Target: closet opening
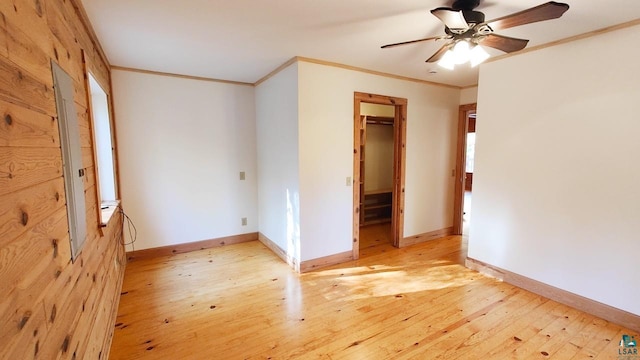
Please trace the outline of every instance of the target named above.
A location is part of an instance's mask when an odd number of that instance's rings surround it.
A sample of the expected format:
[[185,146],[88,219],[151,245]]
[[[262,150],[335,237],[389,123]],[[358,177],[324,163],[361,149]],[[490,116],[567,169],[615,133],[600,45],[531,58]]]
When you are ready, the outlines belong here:
[[360,93],[355,93],[354,102],[354,236],[353,256],[357,259],[361,249],[389,243],[397,248],[403,235],[404,177],[406,126],[406,112],[407,100],[388,96]]

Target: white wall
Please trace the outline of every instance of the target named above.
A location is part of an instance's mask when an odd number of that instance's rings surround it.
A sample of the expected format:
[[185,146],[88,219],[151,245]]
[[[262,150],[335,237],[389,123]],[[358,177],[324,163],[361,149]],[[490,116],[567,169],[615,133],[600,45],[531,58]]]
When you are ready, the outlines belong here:
[[367,103],[361,103],[360,110],[361,115],[367,115],[389,117],[395,117],[395,107],[390,105],[386,105]]
[[460,105],[467,104],[477,103],[478,91],[478,86],[473,86],[475,87],[465,88],[460,91]]
[[452,226],[453,180],[450,173],[455,167],[455,148],[458,106],[460,97],[460,90],[389,78],[333,67],[299,61],[298,66],[299,77],[300,209],[300,221],[301,257],[302,261],[352,250],[353,188],[346,185],[346,177],[353,177],[353,96],[356,91],[408,98],[407,142],[406,159],[405,237],[445,228]]
[[389,125],[366,124],[365,163],[364,185],[365,191],[392,189],[393,185],[393,167],[394,145],[394,137],[393,126]]
[[632,46],[640,36],[640,26],[617,31],[481,65],[479,85],[477,141],[469,251],[470,257],[630,312],[640,315],[640,288],[637,284],[639,244],[638,228],[640,216],[640,168],[637,163],[640,128],[637,105],[640,94],[640,76],[635,59],[640,58],[640,47]]
[[[365,171],[364,175],[365,183],[364,185],[365,191],[391,189],[393,184],[393,165],[394,139],[393,126],[387,125],[366,124],[366,131],[365,158]],[[385,105],[366,103],[361,103],[360,108],[360,115],[395,117],[395,107],[390,105]]]
[[[113,70],[112,75],[119,157],[121,192],[124,211],[134,220],[139,236],[134,248],[142,249],[196,241],[258,231],[257,198],[256,151],[254,92],[253,87],[145,74],[118,70]],[[241,217],[248,217],[248,226],[241,226]],[[246,181],[239,180],[240,171],[246,172]]]
[[298,151],[298,64],[293,64],[256,87],[256,107],[259,204],[259,230],[293,258],[300,260],[299,225],[300,221],[299,208],[299,180]]

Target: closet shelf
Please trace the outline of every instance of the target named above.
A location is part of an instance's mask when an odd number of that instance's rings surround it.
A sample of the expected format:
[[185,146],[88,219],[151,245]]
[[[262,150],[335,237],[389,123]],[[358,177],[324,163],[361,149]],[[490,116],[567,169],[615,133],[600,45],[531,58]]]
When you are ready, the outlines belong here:
[[392,189],[381,189],[377,190],[367,190],[363,193],[366,195],[374,195],[386,193],[392,193]]
[[364,191],[364,198],[361,206],[362,214],[361,225],[368,225],[391,221],[393,193],[391,189],[382,189],[378,190]]

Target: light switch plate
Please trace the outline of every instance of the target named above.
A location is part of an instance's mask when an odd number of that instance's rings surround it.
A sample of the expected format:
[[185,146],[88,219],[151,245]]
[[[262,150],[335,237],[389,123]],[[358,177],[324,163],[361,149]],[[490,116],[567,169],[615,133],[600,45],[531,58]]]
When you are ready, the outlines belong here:
[[240,173],[240,180],[245,180],[245,173],[246,172],[242,171]]

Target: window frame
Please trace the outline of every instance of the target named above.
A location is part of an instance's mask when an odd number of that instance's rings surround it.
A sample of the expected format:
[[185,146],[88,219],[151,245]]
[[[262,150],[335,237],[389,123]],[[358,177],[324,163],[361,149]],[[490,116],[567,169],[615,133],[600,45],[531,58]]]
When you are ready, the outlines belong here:
[[[94,163],[93,172],[95,180],[95,195],[97,200],[96,204],[98,208],[96,212],[98,225],[100,229],[106,227],[116,210],[120,205],[119,178],[116,138],[113,109],[112,97],[110,93],[110,82],[107,87],[101,81],[99,76],[93,75],[98,71],[93,71],[94,67],[83,52],[85,85],[87,101],[87,114],[90,126],[91,146]],[[93,105],[93,98],[91,80],[92,78],[105,94],[106,98],[111,146],[111,153],[113,173],[113,184],[115,200],[103,200],[101,193],[101,180],[104,184],[104,179],[100,178],[100,167],[98,149],[96,140],[98,136],[96,129],[95,111]]]

